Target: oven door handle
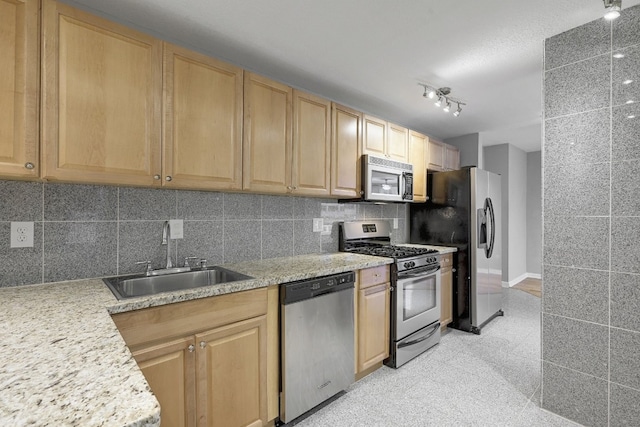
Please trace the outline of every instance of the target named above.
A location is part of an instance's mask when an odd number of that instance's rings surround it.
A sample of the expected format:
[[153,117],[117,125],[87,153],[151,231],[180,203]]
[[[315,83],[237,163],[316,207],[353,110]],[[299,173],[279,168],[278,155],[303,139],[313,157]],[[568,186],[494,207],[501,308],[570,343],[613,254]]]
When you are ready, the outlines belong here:
[[439,264],[438,266],[424,270],[416,271],[414,270],[413,272],[409,273],[399,273],[398,276],[398,280],[403,280],[401,279],[420,277],[430,275],[436,272],[442,268]]
[[429,333],[421,337],[411,341],[406,342],[402,342],[398,345],[398,349],[414,345],[421,342],[426,340],[432,336],[433,336],[440,326],[440,322],[436,322]]

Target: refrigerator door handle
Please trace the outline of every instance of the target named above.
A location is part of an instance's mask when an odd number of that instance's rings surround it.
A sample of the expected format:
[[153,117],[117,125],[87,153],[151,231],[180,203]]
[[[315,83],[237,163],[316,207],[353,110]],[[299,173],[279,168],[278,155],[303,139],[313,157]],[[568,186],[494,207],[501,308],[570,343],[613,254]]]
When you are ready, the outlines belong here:
[[495,243],[495,234],[496,236],[495,227],[495,214],[491,198],[487,198],[485,202],[485,208],[487,208],[489,213],[491,228],[491,235],[489,245],[485,249],[485,251],[487,258],[491,258],[493,251]]
[[486,202],[485,205],[485,209],[481,208],[477,210],[477,249],[483,249],[487,250],[487,234],[486,225],[487,221],[486,214]]

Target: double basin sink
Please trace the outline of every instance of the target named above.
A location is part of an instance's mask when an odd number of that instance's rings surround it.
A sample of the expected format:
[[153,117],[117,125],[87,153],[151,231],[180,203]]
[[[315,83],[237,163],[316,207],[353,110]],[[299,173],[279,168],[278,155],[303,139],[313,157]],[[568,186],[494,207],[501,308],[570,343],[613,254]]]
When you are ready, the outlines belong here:
[[150,276],[133,275],[127,276],[120,276],[103,279],[118,300],[136,297],[153,295],[161,293],[190,289],[244,280],[252,279],[252,277],[220,267],[217,266],[199,270],[162,275]]

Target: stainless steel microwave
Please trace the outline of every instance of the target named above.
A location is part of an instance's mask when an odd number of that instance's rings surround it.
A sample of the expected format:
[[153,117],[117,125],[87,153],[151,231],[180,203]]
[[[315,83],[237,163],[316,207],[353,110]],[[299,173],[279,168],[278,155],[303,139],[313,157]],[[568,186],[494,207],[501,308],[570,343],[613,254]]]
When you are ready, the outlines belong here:
[[384,158],[368,155],[363,155],[363,175],[364,197],[365,201],[398,202],[413,202],[413,166],[410,164]]

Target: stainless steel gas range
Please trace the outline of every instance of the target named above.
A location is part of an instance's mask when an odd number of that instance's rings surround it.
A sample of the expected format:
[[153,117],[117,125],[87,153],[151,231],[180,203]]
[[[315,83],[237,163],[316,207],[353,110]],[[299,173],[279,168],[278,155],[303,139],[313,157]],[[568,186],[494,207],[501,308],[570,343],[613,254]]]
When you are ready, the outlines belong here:
[[341,251],[394,258],[395,262],[391,266],[391,324],[390,357],[385,361],[386,365],[397,368],[437,344],[440,339],[440,268],[438,252],[434,249],[398,246],[391,244],[389,222],[382,220],[340,222],[339,247]]

